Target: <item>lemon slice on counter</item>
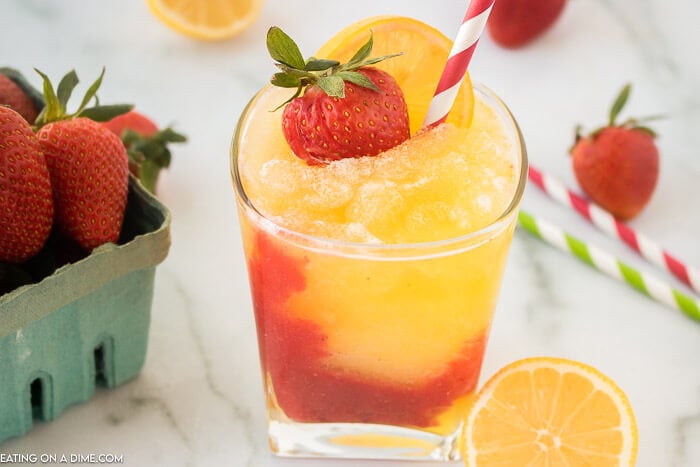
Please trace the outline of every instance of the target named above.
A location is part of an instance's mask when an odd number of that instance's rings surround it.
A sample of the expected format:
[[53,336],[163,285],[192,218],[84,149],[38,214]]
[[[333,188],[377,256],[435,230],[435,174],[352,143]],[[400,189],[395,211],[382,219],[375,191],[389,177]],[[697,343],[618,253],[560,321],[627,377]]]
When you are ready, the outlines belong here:
[[219,40],[231,37],[242,31],[252,24],[261,12],[263,0],[146,0],[151,11],[162,22],[173,29],[181,33],[194,38],[206,40]]
[[505,367],[489,380],[477,396],[466,420],[463,444],[465,462],[468,467],[486,466],[493,467],[511,465],[536,467],[543,466],[577,466],[588,465],[600,467],[633,466],[636,458],[638,439],[635,419],[628,399],[619,387],[609,378],[590,366],[575,361],[546,357],[538,357],[517,361]]

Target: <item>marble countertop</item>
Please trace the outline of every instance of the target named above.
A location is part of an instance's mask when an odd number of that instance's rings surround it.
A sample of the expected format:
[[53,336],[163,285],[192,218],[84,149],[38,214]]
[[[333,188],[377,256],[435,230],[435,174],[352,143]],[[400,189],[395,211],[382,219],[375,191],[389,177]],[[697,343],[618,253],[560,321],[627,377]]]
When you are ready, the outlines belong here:
[[[391,13],[417,17],[453,36],[467,3],[461,0],[382,2],[358,0],[345,4],[307,0],[267,0],[260,19],[241,36],[219,43],[198,42],[179,35],[154,20],[143,1],[7,0],[1,4],[0,64],[18,68],[39,84],[31,69],[35,66],[56,79],[74,67],[86,86],[106,66],[107,71],[100,95],[102,102],[131,102],[162,125],[171,124],[189,136],[188,144],[174,147],[174,164],[160,181],[159,196],[172,212],[172,247],[168,259],[158,268],[147,362],[138,378],[113,390],[101,390],[87,403],[73,406],[51,423],[38,423],[27,435],[0,443],[0,453],[111,453],[123,456],[123,465],[318,467],[356,467],[366,462],[276,459],[268,451],[253,318],[229,172],[229,146],[234,125],[247,100],[274,72],[264,48],[265,29],[276,23],[297,37],[303,50],[311,50],[344,25],[369,15]],[[510,105],[524,132],[532,164],[575,187],[567,151],[578,122],[591,129],[604,122],[611,101],[625,82],[634,83],[628,115],[664,114],[666,118],[655,123],[662,160],[661,177],[652,202],[631,224],[689,263],[700,265],[700,209],[700,156],[700,63],[696,56],[698,3],[686,0],[670,3],[660,0],[571,0],[559,22],[546,36],[525,49],[510,51],[498,47],[487,37],[482,38],[470,68],[473,80],[486,83]],[[482,383],[503,365],[525,356],[548,355],[577,359],[602,369],[626,391],[636,413],[640,439],[638,467],[700,466],[700,325],[518,230],[514,240],[482,373]],[[625,248],[529,186],[523,206],[640,267],[654,270]],[[377,463],[382,466],[428,466],[432,463]]]

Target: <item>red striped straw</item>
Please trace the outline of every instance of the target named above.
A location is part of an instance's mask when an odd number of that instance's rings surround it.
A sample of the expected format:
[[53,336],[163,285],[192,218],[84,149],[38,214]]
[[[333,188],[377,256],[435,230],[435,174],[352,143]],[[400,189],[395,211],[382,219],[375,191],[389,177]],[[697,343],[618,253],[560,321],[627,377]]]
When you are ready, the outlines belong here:
[[669,253],[649,238],[634,230],[602,207],[588,201],[581,196],[570,190],[562,183],[536,169],[531,164],[528,169],[528,178],[547,195],[563,205],[572,209],[602,231],[626,244],[638,254],[656,266],[670,273],[695,291],[700,293],[700,274],[697,270],[681,261]]
[[468,6],[467,11],[452,47],[449,57],[428,110],[423,127],[433,127],[445,121],[452,106],[477,44],[486,24],[495,0],[471,0]]

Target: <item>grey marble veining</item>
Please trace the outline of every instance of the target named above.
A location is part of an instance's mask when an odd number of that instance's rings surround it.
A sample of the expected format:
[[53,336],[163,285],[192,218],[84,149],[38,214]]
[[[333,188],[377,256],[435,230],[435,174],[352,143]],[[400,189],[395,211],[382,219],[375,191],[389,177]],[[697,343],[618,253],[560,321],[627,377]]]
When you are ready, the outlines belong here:
[[[173,212],[173,245],[168,259],[158,268],[147,362],[138,378],[114,390],[99,390],[90,402],[72,407],[52,423],[38,423],[27,435],[0,444],[0,453],[123,453],[125,465],[293,467],[360,467],[368,462],[279,460],[269,454],[254,325],[228,165],[229,147],[236,119],[252,95],[274,72],[265,50],[264,33],[274,23],[296,35],[303,50],[312,50],[344,25],[370,15],[392,13],[420,18],[452,36],[467,4],[461,0],[385,2],[358,0],[349,3],[302,0],[267,0],[261,17],[250,29],[234,39],[220,43],[197,42],[179,35],[154,20],[143,1],[7,0],[0,3],[0,64],[19,68],[38,85],[33,66],[56,78],[75,67],[85,86],[107,67],[101,98],[103,102],[131,102],[162,125],[171,125],[189,135],[189,144],[173,148],[175,161],[158,186],[161,198]],[[605,121],[611,100],[624,82],[634,83],[628,115],[642,116],[662,113],[666,118],[652,123],[658,131],[662,163],[661,179],[651,205],[631,224],[691,264],[699,265],[700,200],[700,62],[696,58],[700,6],[692,0],[570,0],[561,19],[548,34],[526,49],[511,51],[499,48],[486,36],[481,39],[470,69],[473,80],[487,84],[507,102],[524,131],[531,163],[575,187],[567,153],[576,123],[590,130]],[[549,355],[578,359],[601,369],[626,390],[639,424],[639,467],[700,467],[700,325],[518,230],[513,243],[482,373],[482,383],[505,364],[526,356]],[[529,187],[523,206],[643,269],[654,270],[631,252]],[[438,464],[377,462],[371,465],[433,467]],[[310,9],[322,20],[308,28]]]

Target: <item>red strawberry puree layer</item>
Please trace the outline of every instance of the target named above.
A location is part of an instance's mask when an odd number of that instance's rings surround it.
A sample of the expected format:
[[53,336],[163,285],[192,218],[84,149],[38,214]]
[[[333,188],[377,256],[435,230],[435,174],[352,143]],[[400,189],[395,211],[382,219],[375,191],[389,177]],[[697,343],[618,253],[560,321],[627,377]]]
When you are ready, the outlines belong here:
[[327,338],[320,327],[313,322],[289,316],[285,307],[288,297],[305,289],[304,262],[288,256],[264,233],[258,232],[252,254],[248,262],[263,371],[268,373],[279,405],[288,417],[298,422],[358,422],[429,427],[437,424],[436,417],[460,397],[473,391],[477,382],[485,344],[484,335],[472,341],[451,361],[443,373],[411,385],[402,385],[374,379],[328,367],[324,363],[324,358],[328,355]]

